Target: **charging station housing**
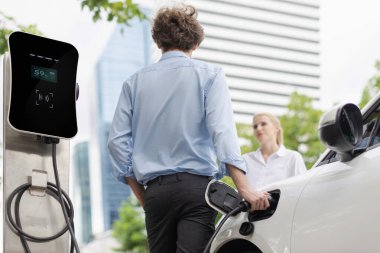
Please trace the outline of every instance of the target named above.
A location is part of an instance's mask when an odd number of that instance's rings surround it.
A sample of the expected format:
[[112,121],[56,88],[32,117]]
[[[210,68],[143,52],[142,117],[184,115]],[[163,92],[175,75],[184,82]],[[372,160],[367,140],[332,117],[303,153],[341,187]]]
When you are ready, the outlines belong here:
[[67,43],[37,36],[21,32],[13,32],[9,38],[9,45],[11,61],[11,93],[9,115],[9,122],[16,130],[29,133],[60,138],[71,138],[75,136],[77,132],[76,111],[76,73],[79,54],[75,47]]
[[[76,75],[78,56],[77,50],[71,44],[20,32],[16,32],[10,35],[9,42],[10,53],[5,53],[3,61],[3,199],[5,204],[12,192],[19,186],[29,182],[40,186],[39,180],[51,182],[55,182],[53,170],[51,146],[42,142],[36,136],[47,136],[61,139],[56,149],[56,161],[58,165],[61,187],[67,193],[69,188],[70,144],[68,139],[74,137],[77,132],[76,111],[75,105],[77,88],[76,81]],[[65,221],[60,204],[53,196],[34,194],[31,190],[22,195],[20,206],[20,215],[23,231],[38,236],[52,236],[65,226]],[[43,243],[29,242],[30,252],[48,253],[52,252],[61,253],[69,253],[69,234],[66,233],[57,239]],[[10,226],[5,212],[3,212],[3,252],[12,253],[24,252],[20,239]],[[37,174],[47,177],[32,178],[37,171],[42,172]]]

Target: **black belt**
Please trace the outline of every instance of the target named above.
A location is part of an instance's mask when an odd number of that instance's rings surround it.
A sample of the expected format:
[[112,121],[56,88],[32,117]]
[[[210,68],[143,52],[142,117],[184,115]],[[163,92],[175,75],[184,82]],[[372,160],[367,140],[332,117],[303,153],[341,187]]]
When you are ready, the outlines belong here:
[[159,176],[149,181],[148,181],[146,185],[149,186],[156,184],[167,184],[171,183],[185,180],[189,178],[199,178],[206,179],[210,181],[214,178],[212,176],[198,175],[185,172],[180,172],[175,174],[165,175]]

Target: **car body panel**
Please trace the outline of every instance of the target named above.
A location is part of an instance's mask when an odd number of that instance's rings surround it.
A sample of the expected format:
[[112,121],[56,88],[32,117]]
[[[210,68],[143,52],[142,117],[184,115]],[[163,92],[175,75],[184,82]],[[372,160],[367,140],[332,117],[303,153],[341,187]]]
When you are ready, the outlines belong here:
[[320,166],[318,172],[308,184],[302,194],[295,213],[295,217],[293,222],[292,243],[291,252],[297,253],[312,252],[364,252],[368,253],[373,252],[379,252],[380,246],[380,221],[379,217],[380,211],[380,204],[377,204],[380,197],[380,146],[368,151],[345,163],[337,161],[332,163]]
[[[292,223],[295,210],[299,197],[308,181],[314,176],[319,169],[315,169],[298,176],[267,186],[259,190],[269,191],[277,189],[281,189],[280,201],[279,201],[276,212],[269,219],[253,222],[255,228],[253,234],[248,236],[244,236],[239,233],[239,229],[242,223],[248,221],[248,213],[241,213],[227,220],[214,240],[210,252],[216,252],[225,244],[234,239],[244,239],[250,241],[264,252],[279,253],[289,253],[290,251],[291,235]],[[288,201],[281,201],[282,198],[286,199]]]

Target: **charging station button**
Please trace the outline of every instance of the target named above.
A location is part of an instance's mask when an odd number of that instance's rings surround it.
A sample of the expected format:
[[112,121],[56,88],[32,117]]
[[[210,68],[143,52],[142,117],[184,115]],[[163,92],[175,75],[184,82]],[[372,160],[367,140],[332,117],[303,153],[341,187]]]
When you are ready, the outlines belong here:
[[41,90],[35,89],[35,104],[38,106],[42,105],[48,107],[49,109],[53,109],[54,107],[53,101],[54,93],[50,92],[45,93],[40,91]]
[[51,110],[52,109],[54,108],[53,99],[54,94],[51,92],[50,92],[46,95],[45,96],[45,100],[48,104],[48,106]]
[[36,96],[36,100],[35,103],[38,107],[43,101],[43,95],[40,91],[36,89],[35,92]]

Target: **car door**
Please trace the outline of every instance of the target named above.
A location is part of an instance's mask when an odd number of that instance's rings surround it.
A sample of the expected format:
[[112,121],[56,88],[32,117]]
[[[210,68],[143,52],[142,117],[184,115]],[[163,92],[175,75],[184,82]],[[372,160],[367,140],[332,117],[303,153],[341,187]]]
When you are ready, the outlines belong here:
[[333,151],[328,153],[318,166],[318,172],[304,188],[296,208],[293,222],[291,240],[291,253],[322,252],[335,253],[339,252],[352,253],[364,252],[368,253],[380,251],[380,132],[379,102],[371,111],[364,116],[364,130],[363,141],[356,147],[352,153],[354,157],[350,162],[340,162]]

